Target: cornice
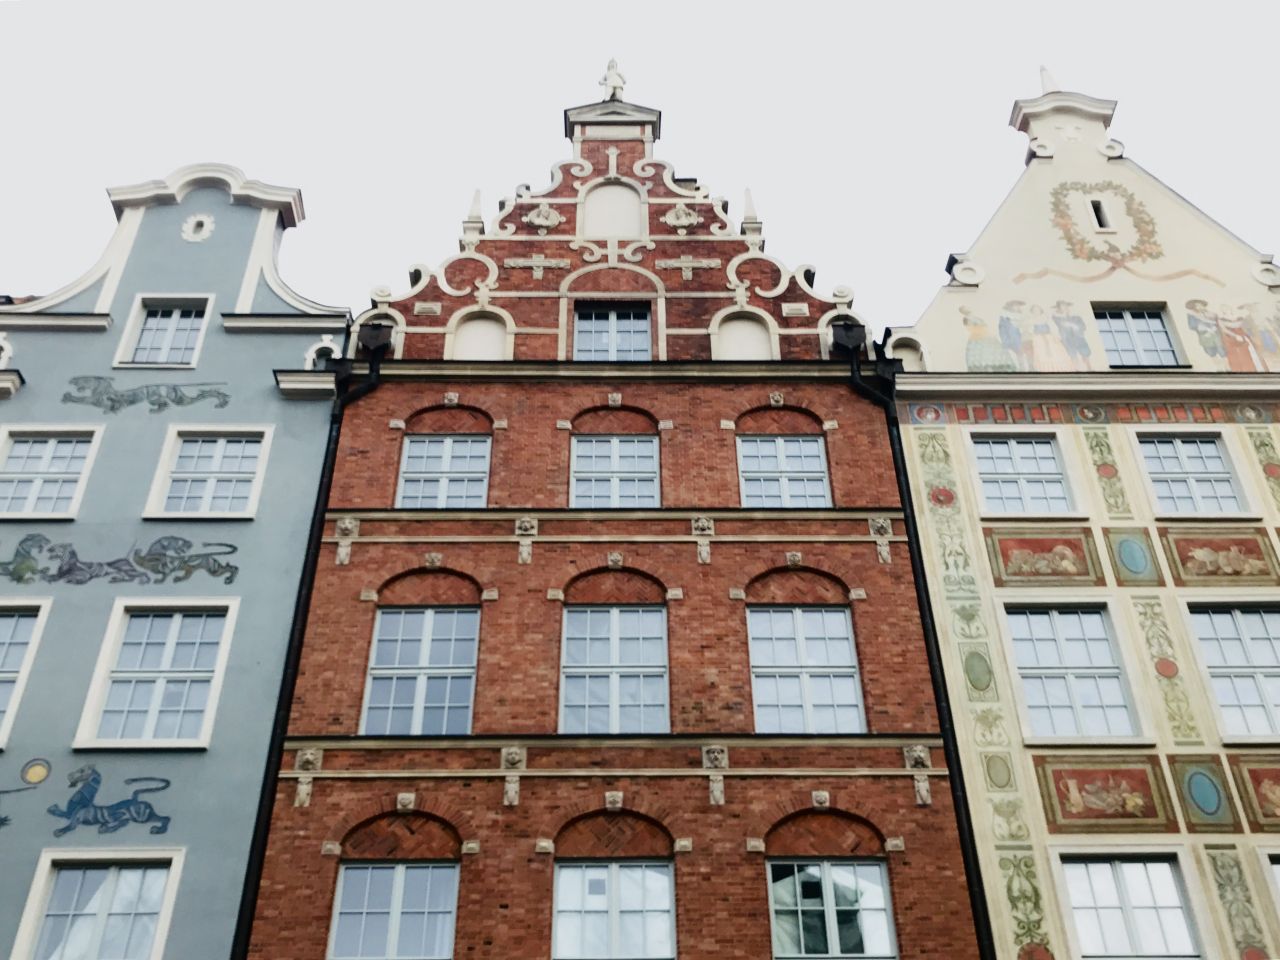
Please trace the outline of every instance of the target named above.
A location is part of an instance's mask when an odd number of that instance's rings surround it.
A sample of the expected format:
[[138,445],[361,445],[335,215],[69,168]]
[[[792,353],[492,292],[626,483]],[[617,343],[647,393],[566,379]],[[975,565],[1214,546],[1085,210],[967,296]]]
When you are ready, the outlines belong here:
[[[346,518],[373,521],[427,520],[434,522],[451,521],[493,521],[525,518],[553,521],[562,520],[655,521],[690,520],[700,517],[728,521],[853,521],[884,517],[901,518],[905,515],[900,507],[869,507],[857,509],[787,510],[660,508],[645,510],[493,507],[480,510],[367,509],[356,507],[329,506],[325,511],[328,519]],[[906,539],[898,534],[886,538],[868,536],[863,539]]]
[[333,397],[336,393],[336,374],[330,371],[320,370],[274,370],[274,376],[278,389],[283,396],[290,399],[323,399]]
[[97,314],[47,313],[41,312],[21,313],[13,312],[0,314],[0,330],[49,331],[99,331],[108,329],[111,323],[110,314]]
[[223,328],[229,332],[284,333],[312,332],[319,333],[345,332],[349,320],[346,314],[313,315],[299,314],[243,314],[223,313],[222,318]]
[[[588,380],[595,379],[618,380],[764,380],[768,381],[823,380],[846,381],[849,377],[849,368],[845,362],[796,362],[774,361],[752,362],[715,361],[684,362],[660,361],[649,363],[601,363],[578,361],[502,361],[486,362],[393,360],[381,364],[381,376],[384,381],[399,379],[432,380]],[[368,372],[368,364],[359,360],[352,365],[352,372],[361,376]],[[864,376],[873,376],[870,366],[864,369]]]
[[133,185],[108,189],[108,195],[118,218],[128,207],[178,203],[191,190],[204,186],[217,186],[226,190],[234,201],[258,207],[278,210],[286,227],[296,226],[305,216],[300,190],[271,185],[255,180],[248,180],[242,170],[230,165],[217,163],[202,163],[181,167],[162,180],[153,180]]
[[897,394],[903,398],[954,397],[989,399],[1072,397],[1099,399],[1114,398],[1150,400],[1213,396],[1228,398],[1275,396],[1280,392],[1280,375],[1265,373],[1224,373],[1143,371],[1135,372],[1023,374],[901,373],[896,378]]
[[25,379],[18,369],[0,370],[0,400],[12,397],[25,383]]

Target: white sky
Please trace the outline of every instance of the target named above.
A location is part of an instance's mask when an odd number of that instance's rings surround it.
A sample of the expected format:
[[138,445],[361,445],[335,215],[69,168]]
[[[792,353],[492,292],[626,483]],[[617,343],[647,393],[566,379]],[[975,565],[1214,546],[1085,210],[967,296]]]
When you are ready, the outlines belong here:
[[790,266],[814,264],[820,293],[850,283],[856,309],[875,325],[913,323],[943,282],[946,256],[969,246],[1021,171],[1026,138],[1006,126],[1012,100],[1039,95],[1038,65],[1046,63],[1064,88],[1121,101],[1112,131],[1133,158],[1257,248],[1280,252],[1274,172],[1278,142],[1275,82],[1280,3],[1018,2],[1011,3],[663,2],[390,3],[376,2],[60,3],[0,1],[0,293],[45,293],[73,280],[97,259],[115,222],[103,189],[159,177],[186,163],[211,160],[233,163],[264,182],[302,187],[308,218],[283,241],[282,274],[303,296],[361,311],[376,284],[404,292],[411,263],[438,264],[454,252],[473,189],[482,188],[486,222],[518,184],[546,185],[551,164],[570,155],[562,130],[562,108],[600,99],[605,62],[614,55],[628,79],[626,99],[663,110],[664,135],[654,152],[728,200],[736,222],[744,186],[751,186],[771,253]]

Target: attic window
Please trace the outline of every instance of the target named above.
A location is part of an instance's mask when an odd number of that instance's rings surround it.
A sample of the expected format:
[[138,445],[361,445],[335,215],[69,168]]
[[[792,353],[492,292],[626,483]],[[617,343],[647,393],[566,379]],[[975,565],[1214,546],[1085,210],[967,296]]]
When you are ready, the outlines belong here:
[[1105,203],[1102,199],[1094,198],[1089,201],[1090,208],[1095,225],[1095,229],[1101,231],[1108,231],[1112,229],[1111,221],[1108,215]]

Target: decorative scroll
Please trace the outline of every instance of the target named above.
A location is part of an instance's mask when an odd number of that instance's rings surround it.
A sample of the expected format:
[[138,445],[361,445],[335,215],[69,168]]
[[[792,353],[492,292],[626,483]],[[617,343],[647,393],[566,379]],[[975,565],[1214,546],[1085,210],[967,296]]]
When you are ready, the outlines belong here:
[[1173,735],[1181,743],[1202,743],[1201,734],[1181,676],[1168,626],[1160,598],[1154,597],[1134,597],[1133,604],[1164,702]]
[[1240,856],[1233,847],[1210,847],[1205,850],[1211,864],[1218,895],[1227,917],[1235,947],[1241,960],[1264,960],[1274,955],[1268,943],[1248,886]]
[[1267,487],[1276,506],[1280,508],[1280,453],[1277,449],[1270,429],[1251,429],[1246,431],[1248,435],[1266,481]]
[[1029,854],[1014,853],[1000,857],[999,866],[1004,879],[1006,896],[1014,926],[1015,944],[1022,948],[1032,945],[1039,945],[1044,951],[1043,956],[1053,957],[1046,948],[1048,937],[1044,927],[1045,921],[1044,905],[1033,856]]
[[1115,519],[1132,519],[1132,513],[1109,438],[1108,431],[1104,428],[1098,429],[1084,429],[1084,434],[1100,489],[1109,516]]

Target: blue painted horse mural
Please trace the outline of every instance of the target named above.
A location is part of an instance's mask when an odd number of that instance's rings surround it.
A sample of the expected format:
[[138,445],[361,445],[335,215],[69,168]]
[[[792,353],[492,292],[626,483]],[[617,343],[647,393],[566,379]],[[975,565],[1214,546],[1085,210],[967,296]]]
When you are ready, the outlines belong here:
[[47,811],[51,815],[67,820],[67,824],[53,831],[54,837],[60,837],[82,825],[97,825],[99,833],[112,833],[132,823],[151,823],[150,833],[161,834],[167,831],[171,818],[158,814],[151,803],[140,798],[142,794],[158,792],[168,789],[172,781],[159,777],[139,777],[124,779],[125,785],[149,781],[157,786],[135,788],[129,798],[108,804],[99,804],[95,802],[103,777],[93,765],[86,765],[68,773],[68,785],[75,789],[65,808],[52,804]]

